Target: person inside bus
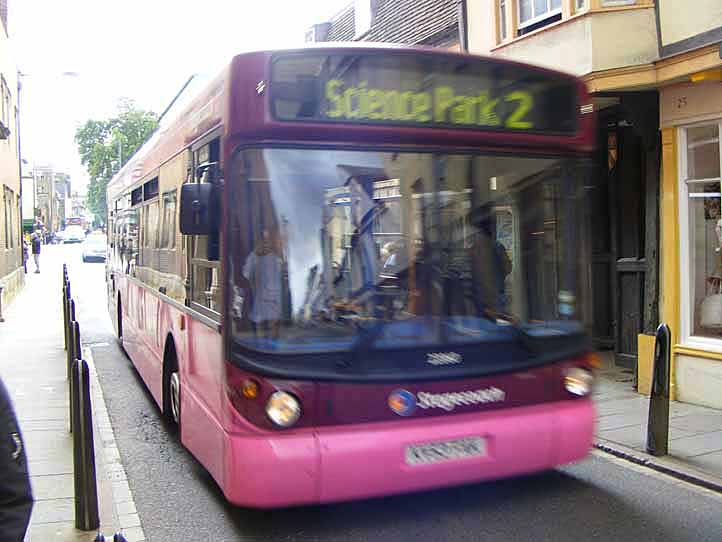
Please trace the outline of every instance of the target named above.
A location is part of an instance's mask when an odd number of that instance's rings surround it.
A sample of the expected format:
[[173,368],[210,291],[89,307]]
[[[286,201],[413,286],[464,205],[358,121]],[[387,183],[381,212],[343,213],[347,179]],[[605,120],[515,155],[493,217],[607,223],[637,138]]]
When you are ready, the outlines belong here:
[[282,260],[275,249],[270,232],[264,228],[255,243],[254,249],[247,258],[243,268],[243,276],[248,280],[250,287],[251,306],[249,316],[256,337],[277,339],[279,334],[282,305]]
[[471,263],[472,291],[478,315],[486,317],[495,318],[507,312],[507,301],[505,293],[505,280],[512,270],[512,265],[505,248],[495,237],[495,215],[491,206],[484,206],[473,213],[472,221],[477,230],[474,242],[468,251]]

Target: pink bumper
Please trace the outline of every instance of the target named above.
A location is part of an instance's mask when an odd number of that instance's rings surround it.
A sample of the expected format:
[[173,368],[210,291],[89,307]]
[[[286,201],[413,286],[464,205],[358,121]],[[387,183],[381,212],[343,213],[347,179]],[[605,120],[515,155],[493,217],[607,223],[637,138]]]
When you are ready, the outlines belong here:
[[[224,480],[221,484],[228,499],[237,505],[265,508],[346,500],[442,487],[516,475],[547,469],[586,457],[593,443],[594,409],[591,399],[583,399],[485,413],[438,417],[431,420],[412,420],[326,428],[272,436],[227,436]],[[410,467],[405,461],[405,449],[408,445],[478,436],[486,439],[486,456]]]

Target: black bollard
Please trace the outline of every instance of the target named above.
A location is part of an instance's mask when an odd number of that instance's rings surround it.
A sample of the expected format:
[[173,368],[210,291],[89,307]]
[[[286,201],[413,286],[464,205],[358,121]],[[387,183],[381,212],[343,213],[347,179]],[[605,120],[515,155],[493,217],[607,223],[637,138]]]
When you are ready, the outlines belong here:
[[74,300],[68,298],[68,323],[67,327],[68,347],[66,351],[67,371],[67,377],[69,380],[73,361],[75,359],[73,349],[75,343],[73,337],[73,323],[75,320],[75,305]]
[[64,337],[64,349],[67,351],[69,345],[68,334],[68,307],[66,291],[65,283],[64,281],[62,289],[62,303],[63,315]]
[[[68,359],[71,375],[74,363],[82,357],[80,341],[80,328],[79,323],[73,320],[70,325],[70,347],[68,351]],[[75,426],[75,420],[73,410],[75,407],[72,397],[75,392],[74,383],[71,377],[70,379],[69,386],[69,392],[71,396],[70,407],[70,432],[73,433]],[[74,301],[71,300],[71,314],[74,319],[75,313]]]
[[75,517],[75,527],[81,530],[96,530],[99,526],[99,518],[92,418],[92,406],[90,392],[90,382],[88,365],[84,360],[80,359],[73,364],[74,402],[74,422],[75,430],[73,434],[74,454]]
[[670,372],[671,344],[671,333],[669,327],[665,324],[660,324],[657,329],[655,346],[652,385],[650,397],[648,420],[646,451],[655,456],[668,455],[669,427]]

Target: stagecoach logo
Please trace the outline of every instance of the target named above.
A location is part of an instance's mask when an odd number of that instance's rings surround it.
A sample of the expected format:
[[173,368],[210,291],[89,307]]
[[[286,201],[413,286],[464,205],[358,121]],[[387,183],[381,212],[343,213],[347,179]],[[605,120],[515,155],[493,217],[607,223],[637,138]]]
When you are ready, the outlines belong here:
[[506,395],[504,391],[495,387],[459,392],[452,392],[436,394],[427,392],[419,392],[415,395],[407,390],[396,390],[391,393],[388,399],[388,404],[392,411],[401,416],[410,416],[417,407],[423,409],[440,408],[448,412],[452,411],[458,406],[474,405],[500,402],[504,401]]
[[438,366],[458,364],[462,362],[462,357],[459,353],[453,352],[438,352],[436,353],[428,353],[427,355],[426,362],[432,365]]
[[390,394],[387,402],[392,411],[401,416],[408,416],[412,414],[415,409],[416,401],[415,395],[406,390],[395,390]]

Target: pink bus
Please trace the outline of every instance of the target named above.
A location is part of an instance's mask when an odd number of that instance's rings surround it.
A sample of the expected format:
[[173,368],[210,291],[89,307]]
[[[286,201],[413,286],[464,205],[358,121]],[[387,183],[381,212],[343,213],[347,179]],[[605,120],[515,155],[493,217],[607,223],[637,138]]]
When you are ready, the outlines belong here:
[[339,501],[442,487],[539,471],[584,458],[591,447],[594,417],[591,397],[593,360],[584,322],[588,297],[583,186],[593,145],[593,108],[582,82],[568,75],[508,61],[426,49],[352,45],[240,54],[177,119],[157,132],[109,183],[109,307],[122,345],[183,444],[213,476],[230,503],[261,508]]

